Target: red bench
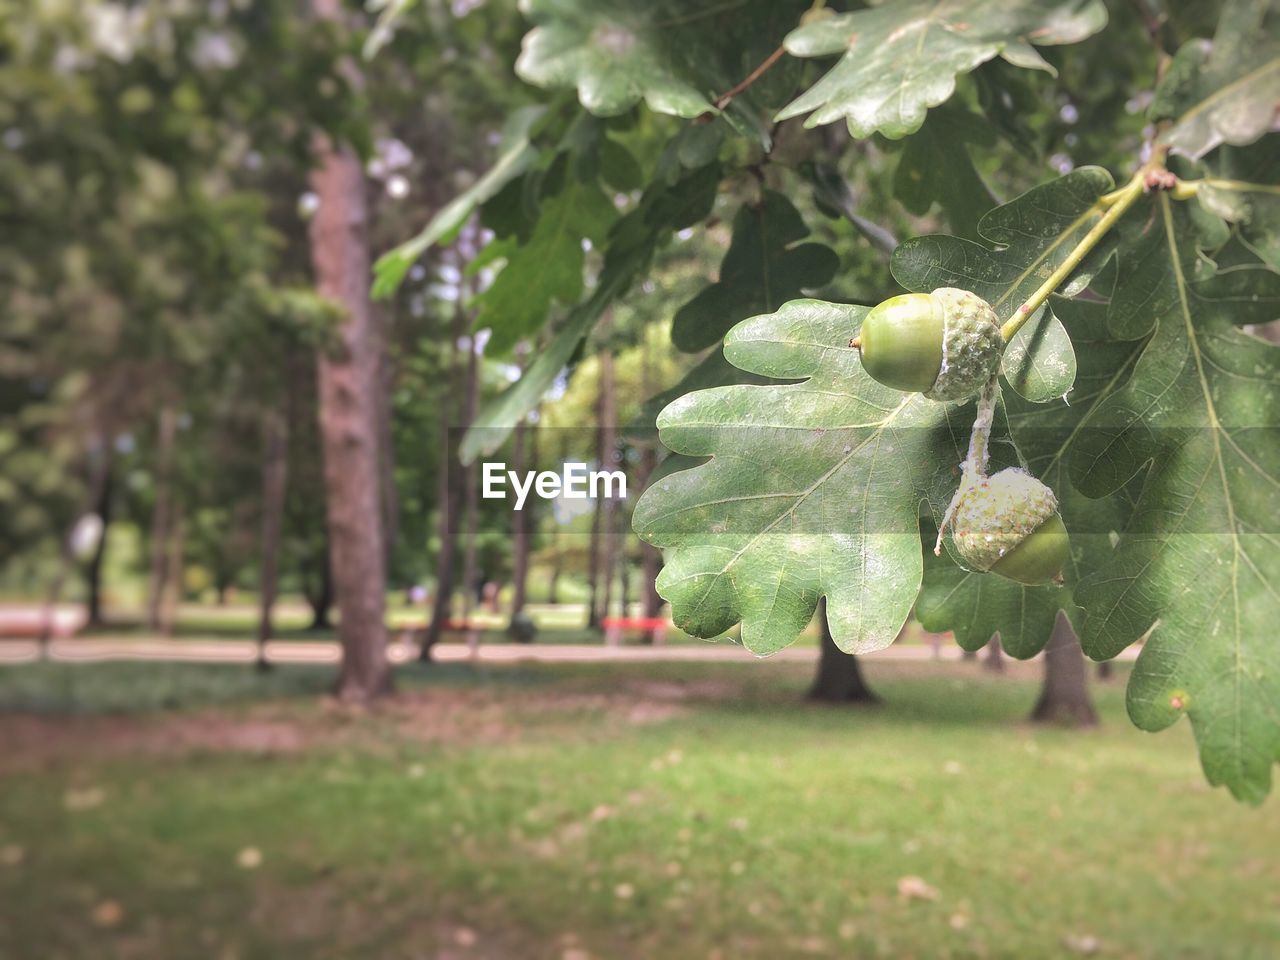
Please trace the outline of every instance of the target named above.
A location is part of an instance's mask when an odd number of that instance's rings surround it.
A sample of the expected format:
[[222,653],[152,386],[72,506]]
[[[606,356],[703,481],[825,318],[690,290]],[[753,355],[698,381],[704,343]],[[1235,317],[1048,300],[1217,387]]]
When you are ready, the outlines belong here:
[[611,646],[621,645],[623,630],[637,630],[652,633],[652,644],[662,646],[665,642],[665,634],[668,624],[665,618],[655,617],[651,618],[643,617],[606,617],[601,620],[601,624],[606,630],[606,643]]

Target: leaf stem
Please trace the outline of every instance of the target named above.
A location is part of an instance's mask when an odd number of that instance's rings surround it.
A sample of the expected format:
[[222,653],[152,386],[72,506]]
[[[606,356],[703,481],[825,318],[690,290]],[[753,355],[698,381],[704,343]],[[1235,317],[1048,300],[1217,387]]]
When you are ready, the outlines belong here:
[[1280,185],[1261,184],[1229,179],[1208,178],[1193,180],[1181,181],[1173,192],[1174,199],[1189,199],[1195,196],[1202,186],[1220,190],[1236,192],[1254,192],[1280,196]]
[[1014,313],[1002,326],[1001,333],[1007,343],[1076,268],[1144,192],[1147,178],[1151,171],[1145,166],[1122,188],[1099,199],[1095,206],[1106,211],[1062,262],[1044,282]]

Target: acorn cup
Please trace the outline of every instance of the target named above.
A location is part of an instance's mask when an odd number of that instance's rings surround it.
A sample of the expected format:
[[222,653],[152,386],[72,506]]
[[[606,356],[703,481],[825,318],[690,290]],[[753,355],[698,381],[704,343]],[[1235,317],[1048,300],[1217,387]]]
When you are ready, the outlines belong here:
[[892,297],[875,306],[866,316],[858,336],[850,343],[860,350],[863,367],[877,381],[898,390],[923,393],[928,398],[941,401],[963,400],[976,395],[997,370],[1004,347],[999,321],[989,304],[972,292],[956,288],[941,287],[928,294],[916,293]]
[[1036,585],[1061,581],[1061,571],[1070,555],[1069,537],[1057,507],[1057,500],[1051,489],[1028,473],[1018,468],[1007,468],[989,477],[975,478],[961,495],[951,526],[953,547],[966,565],[977,571],[994,573],[1023,584]]

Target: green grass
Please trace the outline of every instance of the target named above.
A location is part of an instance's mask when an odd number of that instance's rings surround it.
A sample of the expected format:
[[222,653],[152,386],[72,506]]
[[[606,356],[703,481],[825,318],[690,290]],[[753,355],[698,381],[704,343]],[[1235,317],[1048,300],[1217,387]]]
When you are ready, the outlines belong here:
[[[365,716],[337,713],[307,695],[327,677],[326,670],[289,668],[261,680],[242,667],[22,667],[0,673],[0,708],[56,699],[75,669],[82,713],[116,711],[134,697],[136,717],[49,721],[89,731],[84,746],[0,769],[0,844],[22,847],[21,862],[0,865],[0,957],[560,957],[579,949],[594,957],[1054,957],[1096,938],[1101,957],[1272,957],[1280,935],[1280,807],[1245,808],[1203,784],[1186,725],[1155,737],[1127,725],[1119,683],[1097,690],[1105,725],[1090,733],[1035,729],[1022,722],[1036,693],[1032,667],[1024,679],[986,677],[971,665],[870,664],[869,677],[886,702],[881,708],[819,708],[799,702],[807,671],[796,665],[745,661],[741,664],[418,669],[402,673],[403,703]],[[147,731],[177,723],[254,723],[265,718],[311,732],[308,748],[293,753],[199,749],[164,752],[94,747],[94,724],[111,722]],[[222,703],[215,713],[156,712],[152,684],[176,702]],[[936,900],[902,898],[897,883],[917,875],[938,892]],[[106,898],[124,908],[119,925],[96,927],[90,914]],[[246,846],[262,851],[258,870],[236,865]],[[84,811],[65,806],[95,789],[102,802]],[[447,721],[440,739],[422,734]]]

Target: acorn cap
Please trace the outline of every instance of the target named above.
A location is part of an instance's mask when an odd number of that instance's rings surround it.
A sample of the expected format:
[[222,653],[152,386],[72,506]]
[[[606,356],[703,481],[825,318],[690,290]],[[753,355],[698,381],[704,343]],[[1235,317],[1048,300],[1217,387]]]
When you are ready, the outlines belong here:
[[941,401],[962,400],[975,395],[998,369],[1004,345],[998,318],[989,304],[974,293],[958,288],[942,287],[934,290],[931,295],[942,307],[944,322],[941,359],[937,377],[925,394],[928,398]]
[[957,553],[970,568],[983,572],[990,571],[1020,582],[1031,584],[1048,582],[1058,575],[1069,554],[1069,542],[1066,530],[1057,511],[1057,501],[1051,489],[1020,468],[1007,468],[992,476],[978,479],[962,495],[952,523],[952,541]]

